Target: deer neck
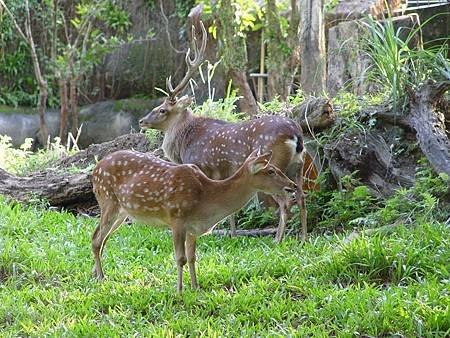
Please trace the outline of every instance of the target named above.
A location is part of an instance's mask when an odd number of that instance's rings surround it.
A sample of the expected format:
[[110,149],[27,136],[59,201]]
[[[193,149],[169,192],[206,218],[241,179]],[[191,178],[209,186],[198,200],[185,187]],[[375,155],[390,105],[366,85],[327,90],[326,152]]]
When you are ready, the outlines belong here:
[[203,195],[205,199],[205,204],[209,204],[210,208],[203,208],[206,210],[213,210],[217,214],[211,215],[211,219],[215,222],[219,221],[242,208],[251,198],[257,191],[250,184],[249,180],[250,180],[249,176],[246,172],[247,168],[241,167],[234,175],[224,180],[212,180],[208,179],[208,184],[204,185],[205,189]]
[[190,125],[195,121],[195,117],[189,109],[187,109],[179,114],[170,125],[165,132],[162,146],[165,156],[175,163],[182,163],[181,154],[184,149],[184,145],[186,144],[185,140],[190,129]]

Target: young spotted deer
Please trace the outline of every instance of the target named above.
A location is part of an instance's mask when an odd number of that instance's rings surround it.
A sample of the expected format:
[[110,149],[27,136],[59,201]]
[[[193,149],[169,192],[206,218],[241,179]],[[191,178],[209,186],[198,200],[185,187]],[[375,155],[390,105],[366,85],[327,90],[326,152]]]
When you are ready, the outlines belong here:
[[[196,165],[209,177],[215,179],[223,179],[229,177],[241,166],[248,155],[256,149],[260,148],[264,151],[272,151],[273,155],[271,162],[296,181],[297,185],[297,199],[301,212],[302,236],[305,241],[307,232],[306,211],[303,190],[303,140],[301,127],[291,119],[279,116],[269,116],[247,121],[235,123],[209,118],[194,116],[189,108],[192,100],[189,96],[177,97],[184,89],[195,72],[202,63],[206,45],[206,32],[202,23],[203,37],[200,50],[195,39],[192,49],[194,53],[194,59],[190,58],[190,50],[186,53],[187,74],[174,89],[169,76],[167,83],[167,88],[169,95],[161,105],[155,108],[140,120],[140,127],[145,128],[154,128],[164,132],[163,149],[167,158],[176,163],[191,163]],[[274,196],[280,211],[280,219],[275,240],[280,243],[283,238],[286,222],[288,202],[283,196]],[[231,222],[231,234],[235,234],[234,222]],[[195,29],[191,35],[195,37]]]
[[100,281],[104,276],[101,264],[102,251],[108,238],[122,223],[128,215],[140,222],[151,225],[168,225],[172,232],[178,274],[177,291],[182,292],[182,282],[183,266],[188,263],[192,288],[199,288],[195,271],[195,253],[197,237],[210,232],[219,221],[243,207],[252,197],[258,191],[276,195],[295,194],[297,186],[288,177],[271,163],[271,153],[257,155],[255,150],[232,176],[224,180],[211,180],[197,166],[189,164],[179,165],[161,160],[153,156],[133,151],[118,151],[106,157],[98,163],[93,172],[93,189],[101,210],[100,224],[96,228],[92,237],[92,248],[95,262],[93,273]]

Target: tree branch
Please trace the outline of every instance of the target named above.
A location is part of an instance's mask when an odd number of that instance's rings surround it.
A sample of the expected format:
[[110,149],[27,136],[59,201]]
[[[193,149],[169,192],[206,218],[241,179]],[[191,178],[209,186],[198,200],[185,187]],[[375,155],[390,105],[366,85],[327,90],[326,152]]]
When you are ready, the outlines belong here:
[[160,4],[161,14],[164,22],[165,30],[165,31],[167,35],[168,42],[172,50],[176,52],[178,54],[183,54],[187,51],[185,50],[179,50],[173,46],[169,29],[169,21],[166,15],[165,14],[163,6],[163,2],[164,1],[160,0]]

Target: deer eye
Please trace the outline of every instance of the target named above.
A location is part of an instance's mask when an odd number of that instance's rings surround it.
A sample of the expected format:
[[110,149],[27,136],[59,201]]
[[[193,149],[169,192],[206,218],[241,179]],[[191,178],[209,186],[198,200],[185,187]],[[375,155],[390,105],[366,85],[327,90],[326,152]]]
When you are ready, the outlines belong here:
[[159,110],[159,114],[165,114],[166,112],[167,111],[163,108],[160,108]]
[[270,170],[269,168],[268,173],[270,176],[275,176],[276,174],[275,170],[271,169]]

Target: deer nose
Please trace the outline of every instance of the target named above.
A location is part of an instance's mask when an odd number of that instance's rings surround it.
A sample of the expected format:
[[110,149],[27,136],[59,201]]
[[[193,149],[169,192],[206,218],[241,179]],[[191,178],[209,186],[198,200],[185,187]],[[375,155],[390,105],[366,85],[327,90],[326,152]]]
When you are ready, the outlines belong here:
[[144,118],[143,118],[139,120],[139,125],[142,127],[143,126],[145,121],[144,122]]
[[292,194],[296,192],[296,189],[289,187],[284,187],[283,190],[288,193],[291,193]]

